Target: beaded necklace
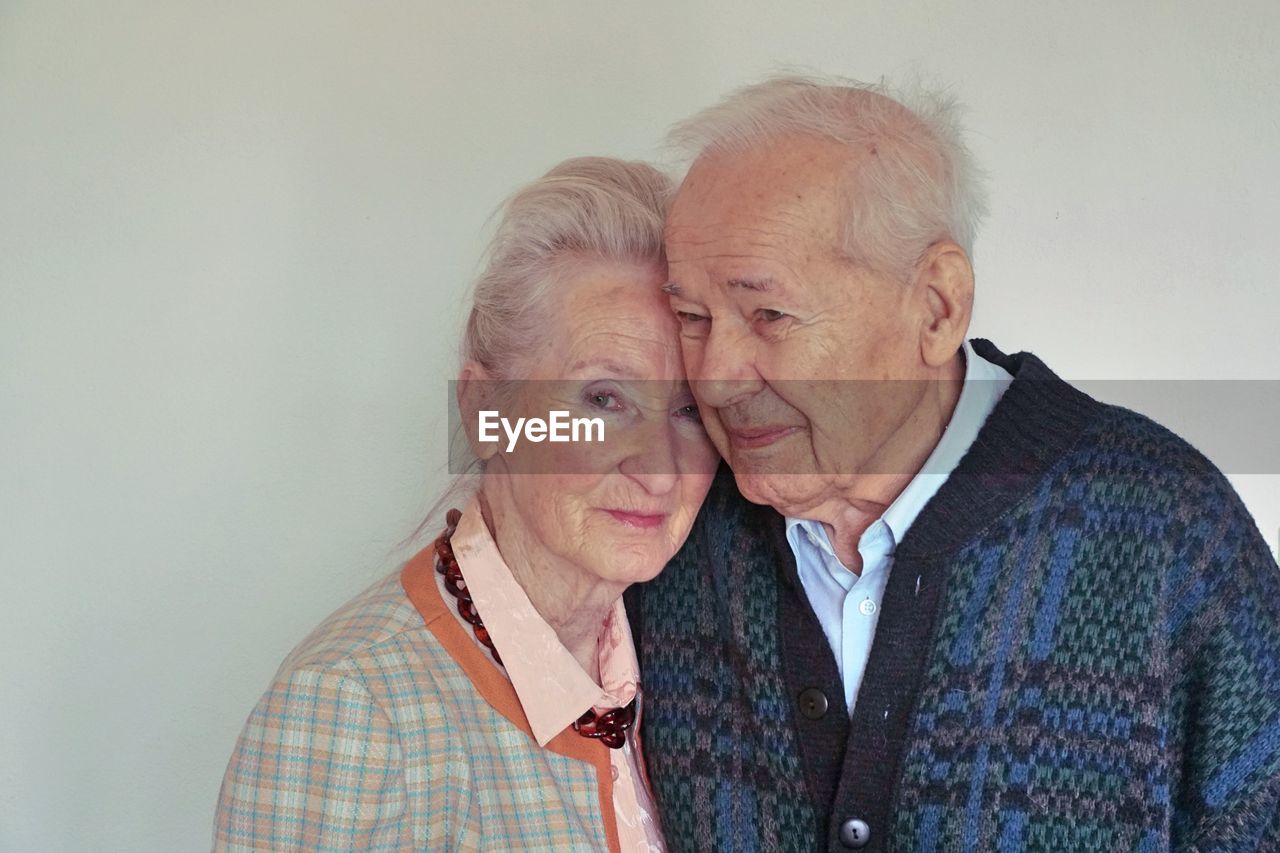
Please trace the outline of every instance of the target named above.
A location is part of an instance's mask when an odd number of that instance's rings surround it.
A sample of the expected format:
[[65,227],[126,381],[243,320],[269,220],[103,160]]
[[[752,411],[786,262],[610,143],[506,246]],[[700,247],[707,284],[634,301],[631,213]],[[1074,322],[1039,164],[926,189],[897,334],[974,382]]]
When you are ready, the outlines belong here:
[[[444,586],[455,598],[458,612],[471,627],[476,637],[500,666],[502,661],[480,616],[476,610],[452,548],[451,539],[462,514],[456,509],[450,509],[446,515],[446,528],[433,544],[438,558],[437,571],[444,576]],[[571,725],[583,737],[599,739],[611,749],[620,749],[625,742],[625,732],[634,725],[636,699],[625,706],[611,709],[599,715],[594,709],[589,709]]]

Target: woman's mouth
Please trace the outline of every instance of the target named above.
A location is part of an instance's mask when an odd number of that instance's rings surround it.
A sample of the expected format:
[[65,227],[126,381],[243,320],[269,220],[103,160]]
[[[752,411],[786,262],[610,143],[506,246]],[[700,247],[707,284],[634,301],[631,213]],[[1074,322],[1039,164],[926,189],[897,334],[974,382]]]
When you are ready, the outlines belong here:
[[666,514],[662,513],[655,514],[639,513],[613,509],[606,510],[606,512],[623,525],[638,529],[651,529],[660,526],[666,518]]

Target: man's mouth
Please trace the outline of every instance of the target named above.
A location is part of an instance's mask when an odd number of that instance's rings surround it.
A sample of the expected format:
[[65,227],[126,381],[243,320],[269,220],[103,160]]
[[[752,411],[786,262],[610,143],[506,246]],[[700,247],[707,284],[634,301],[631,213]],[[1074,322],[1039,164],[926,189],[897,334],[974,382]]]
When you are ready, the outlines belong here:
[[787,425],[771,425],[767,426],[732,428],[726,427],[726,431],[732,445],[735,449],[750,450],[767,447],[788,436],[800,431],[800,427]]

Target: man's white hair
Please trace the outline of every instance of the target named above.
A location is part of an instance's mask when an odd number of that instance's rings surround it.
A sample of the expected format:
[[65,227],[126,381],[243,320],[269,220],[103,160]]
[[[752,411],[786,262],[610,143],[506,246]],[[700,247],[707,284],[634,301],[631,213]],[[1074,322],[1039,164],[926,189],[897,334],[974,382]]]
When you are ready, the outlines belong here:
[[972,257],[973,241],[987,207],[982,175],[964,141],[958,102],[948,93],[916,85],[904,90],[838,78],[779,76],[739,90],[673,128],[669,141],[692,162],[708,154],[740,153],[796,135],[816,136],[849,146],[853,156],[863,158],[848,187],[850,209],[845,228],[843,251],[853,262],[898,278],[906,278],[927,249],[940,240],[953,239]]

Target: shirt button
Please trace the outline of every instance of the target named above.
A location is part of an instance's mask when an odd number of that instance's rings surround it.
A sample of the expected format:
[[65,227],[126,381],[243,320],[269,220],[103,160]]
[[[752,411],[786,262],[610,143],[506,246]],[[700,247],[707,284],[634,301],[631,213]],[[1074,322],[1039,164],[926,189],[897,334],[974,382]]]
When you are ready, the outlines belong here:
[[798,695],[799,707],[802,714],[810,720],[818,720],[826,715],[829,704],[827,698],[819,688],[807,688]]
[[619,772],[617,767],[611,765],[610,769],[611,777],[613,781],[617,781],[619,777]]
[[864,847],[870,840],[870,829],[867,823],[858,819],[849,819],[842,824],[839,831],[839,836],[842,846],[851,849],[858,849]]
[[864,599],[859,605],[859,610],[863,615],[868,616],[875,614],[877,607],[876,603],[870,599]]

